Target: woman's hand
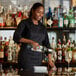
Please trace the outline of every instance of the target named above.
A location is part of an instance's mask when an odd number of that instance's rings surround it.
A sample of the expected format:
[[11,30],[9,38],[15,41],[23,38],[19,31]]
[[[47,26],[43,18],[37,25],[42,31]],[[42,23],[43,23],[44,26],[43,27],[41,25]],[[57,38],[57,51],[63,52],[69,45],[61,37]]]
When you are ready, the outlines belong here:
[[56,66],[55,66],[51,68],[52,71],[56,71],[57,70]]
[[48,76],[52,76],[52,74],[55,75],[56,69],[56,67],[51,68],[48,72]]
[[56,67],[54,63],[51,58],[51,54],[48,54],[48,64],[52,67],[50,68],[54,71],[56,71]]
[[36,42],[29,39],[23,38],[22,39],[21,37],[20,42],[25,43],[31,44],[32,45],[34,50],[38,49],[36,48],[40,48],[40,47],[39,43]]
[[34,41],[32,41],[31,44],[32,45],[34,50],[38,50],[36,49],[41,47],[40,46],[39,43],[38,43]]

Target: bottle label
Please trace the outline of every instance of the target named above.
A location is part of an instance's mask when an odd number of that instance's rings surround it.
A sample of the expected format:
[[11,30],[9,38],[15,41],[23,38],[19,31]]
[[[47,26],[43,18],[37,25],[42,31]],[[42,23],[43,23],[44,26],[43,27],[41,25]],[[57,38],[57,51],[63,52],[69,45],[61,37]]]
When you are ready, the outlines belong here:
[[48,18],[47,23],[51,28],[51,24],[54,22],[50,19],[49,20]]
[[68,25],[68,20],[66,18],[64,21],[65,26],[66,25]]
[[72,51],[68,51],[69,57],[70,58],[72,58]]
[[4,52],[2,51],[0,51],[0,58],[4,58]]
[[8,61],[11,61],[12,59],[12,53],[13,52],[9,51],[8,56]]
[[75,22],[75,20],[74,19],[70,19],[70,23],[74,24]]
[[58,68],[58,72],[62,72],[62,68]]
[[63,27],[63,18],[60,18],[59,27]]
[[62,51],[60,51],[62,50],[58,51],[58,60],[60,60],[61,62],[62,58]]
[[73,53],[73,59],[76,60],[76,53]]
[[0,23],[3,23],[3,19],[4,18],[0,17]]

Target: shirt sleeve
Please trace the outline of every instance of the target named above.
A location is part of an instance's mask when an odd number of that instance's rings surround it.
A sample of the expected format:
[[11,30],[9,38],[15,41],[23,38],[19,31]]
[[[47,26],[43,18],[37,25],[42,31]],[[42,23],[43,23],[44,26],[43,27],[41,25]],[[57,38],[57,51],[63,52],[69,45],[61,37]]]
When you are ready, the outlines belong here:
[[48,35],[46,28],[45,28],[44,32],[45,36],[45,39],[44,39],[42,44],[44,44],[42,45],[48,47],[46,48],[51,48],[50,45]]
[[22,37],[22,33],[25,27],[25,21],[23,19],[19,24],[17,28],[14,33],[13,40],[17,43],[21,43],[19,42]]

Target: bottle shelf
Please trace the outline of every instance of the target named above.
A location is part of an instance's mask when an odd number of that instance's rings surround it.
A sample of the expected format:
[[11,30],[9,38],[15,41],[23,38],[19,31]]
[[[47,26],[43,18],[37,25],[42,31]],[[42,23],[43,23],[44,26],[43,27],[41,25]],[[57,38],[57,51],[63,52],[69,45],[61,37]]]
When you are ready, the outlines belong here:
[[5,64],[19,64],[16,62],[11,62],[5,61],[7,62],[3,61],[0,61],[0,63]]
[[[61,27],[56,28],[54,27],[50,28],[52,27],[47,27],[45,28],[49,31],[53,30],[51,31],[60,30],[66,31],[65,30],[68,32],[72,30],[76,30],[76,27],[63,28]],[[16,27],[0,27],[0,30],[16,30],[18,28]]]
[[72,27],[64,28],[60,27],[56,28],[47,27],[47,30],[76,30],[76,27]]
[[49,32],[50,31],[60,31],[58,32],[62,31],[67,33],[72,32],[70,33],[75,33],[76,27],[63,28],[62,27],[54,28],[47,27],[47,31]]
[[[55,62],[56,67],[68,67],[68,63],[66,62]],[[76,62],[70,62],[69,65],[69,67],[76,67]],[[47,66],[49,64],[46,62],[44,62],[43,65]]]
[[16,30],[17,27],[0,27],[0,30]]
[[5,67],[5,69],[10,67],[11,66],[14,68],[18,68],[18,63],[14,62],[8,62],[2,61],[4,62],[0,61],[0,65],[1,63],[4,69]]
[[[6,68],[10,66],[11,64],[12,66],[12,67],[16,68],[14,67],[18,68],[18,63],[14,62],[0,62],[0,64],[2,64],[4,68]],[[68,63],[66,62],[55,62],[56,67],[60,67],[65,68],[63,67],[68,67]],[[69,67],[76,67],[76,62],[70,62],[69,65]],[[43,62],[42,65],[43,66],[48,66],[48,63],[47,62]]]

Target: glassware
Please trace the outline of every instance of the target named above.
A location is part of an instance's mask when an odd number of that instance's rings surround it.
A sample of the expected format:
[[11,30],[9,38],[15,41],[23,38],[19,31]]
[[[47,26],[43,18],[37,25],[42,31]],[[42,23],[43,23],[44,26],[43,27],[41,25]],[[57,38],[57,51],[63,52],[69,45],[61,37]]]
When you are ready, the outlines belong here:
[[67,70],[68,74],[67,72],[68,76],[69,76],[70,71],[69,73],[69,71],[70,63],[72,59],[72,53],[71,52],[73,51],[67,51],[66,55],[65,56],[65,60],[68,64],[68,72]]

